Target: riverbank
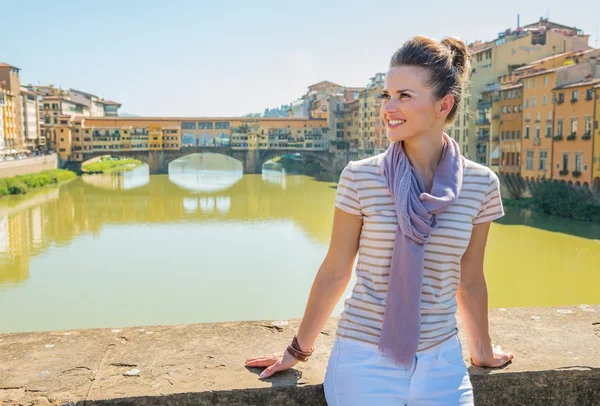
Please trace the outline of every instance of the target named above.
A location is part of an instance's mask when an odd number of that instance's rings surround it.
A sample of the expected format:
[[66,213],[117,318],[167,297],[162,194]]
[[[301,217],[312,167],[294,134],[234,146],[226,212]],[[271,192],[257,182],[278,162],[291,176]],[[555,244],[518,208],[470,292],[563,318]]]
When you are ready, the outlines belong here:
[[74,179],[77,175],[73,172],[61,169],[52,169],[54,170],[43,171],[39,173],[20,175],[8,178],[0,178],[0,197],[10,195],[16,195],[25,194],[32,190],[41,188],[45,186],[59,184],[66,181]]
[[142,165],[141,161],[134,159],[117,159],[105,158],[89,164],[82,166],[82,172],[90,174],[110,173],[120,171],[127,171],[132,170]]
[[600,203],[592,195],[591,191],[580,188],[574,188],[566,184],[549,182],[541,182],[532,189],[532,197],[528,198],[514,199],[503,199],[504,206],[526,209],[549,215],[590,222],[600,223]]
[[[261,369],[244,367],[245,357],[284,350],[300,324],[297,319],[284,322],[259,321],[122,328],[30,333],[0,334],[0,403],[48,405],[71,404],[84,405],[160,405],[164,404],[199,405],[242,405],[253,404],[302,405],[325,405],[322,382],[336,327],[336,319],[329,319],[317,341],[315,352],[308,363],[300,363],[295,368],[265,380],[257,379]],[[535,308],[495,309],[490,311],[490,323],[493,340],[515,354],[515,361],[499,371],[469,366],[477,406],[498,405],[594,405],[600,395],[600,305],[556,308]],[[468,359],[467,347],[464,343],[463,359]]]

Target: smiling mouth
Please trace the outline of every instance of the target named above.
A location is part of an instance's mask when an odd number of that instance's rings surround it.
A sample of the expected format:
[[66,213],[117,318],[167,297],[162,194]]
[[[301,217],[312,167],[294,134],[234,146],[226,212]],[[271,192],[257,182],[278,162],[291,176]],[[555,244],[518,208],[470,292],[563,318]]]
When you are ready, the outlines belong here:
[[388,127],[397,127],[405,123],[407,121],[405,120],[387,120]]

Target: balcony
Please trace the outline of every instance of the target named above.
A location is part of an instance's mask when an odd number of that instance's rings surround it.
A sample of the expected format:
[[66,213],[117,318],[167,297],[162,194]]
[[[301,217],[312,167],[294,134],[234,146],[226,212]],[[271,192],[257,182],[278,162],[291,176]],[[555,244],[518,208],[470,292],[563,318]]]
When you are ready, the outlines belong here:
[[532,139],[533,145],[536,146],[540,146],[541,144],[541,139],[538,137],[536,137]]
[[492,103],[489,101],[479,101],[478,104],[478,109],[483,110],[488,109],[492,107]]
[[572,133],[567,137],[567,141],[571,141],[576,139],[576,133]]
[[590,140],[591,138],[591,132],[590,131],[586,132],[582,137],[582,140]]
[[493,120],[499,120],[501,116],[499,115],[501,114],[497,114],[493,116],[492,119]]
[[564,169],[560,171],[559,170],[559,175],[562,176],[568,175],[569,173],[568,169]]
[[526,123],[530,123],[531,121],[531,119],[529,118],[525,118],[524,121]]
[[564,98],[560,98],[557,100],[557,104],[563,104],[564,102]]
[[481,118],[477,120],[477,125],[480,126],[489,126],[490,124],[490,120],[487,118]]
[[576,98],[572,98],[570,101],[572,102],[570,103],[574,103],[578,101],[580,99]]
[[498,142],[500,141],[500,137],[498,136],[494,136],[492,139],[493,142]]
[[578,170],[572,172],[572,176],[575,178],[577,178],[581,176],[581,171],[576,171]]
[[563,136],[562,134],[558,134],[552,138],[554,139],[552,140],[557,141],[561,141],[563,140]]
[[587,101],[592,100],[593,100],[593,95],[590,93],[589,92],[586,96],[585,100]]

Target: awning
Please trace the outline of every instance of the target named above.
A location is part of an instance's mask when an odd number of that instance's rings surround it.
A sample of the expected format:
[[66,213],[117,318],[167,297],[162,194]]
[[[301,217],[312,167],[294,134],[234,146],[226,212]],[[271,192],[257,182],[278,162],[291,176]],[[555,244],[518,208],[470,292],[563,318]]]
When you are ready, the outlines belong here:
[[498,144],[490,156],[490,159],[499,159],[500,157],[500,147]]

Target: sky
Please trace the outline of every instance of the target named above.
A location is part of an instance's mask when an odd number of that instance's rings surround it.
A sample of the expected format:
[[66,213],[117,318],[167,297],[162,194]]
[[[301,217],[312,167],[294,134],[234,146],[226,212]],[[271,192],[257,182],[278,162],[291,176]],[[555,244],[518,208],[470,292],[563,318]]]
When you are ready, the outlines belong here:
[[479,0],[380,1],[328,0],[277,1],[189,0],[106,0],[91,2],[64,0],[0,0],[0,61],[21,68],[21,84],[48,84],[81,90],[122,103],[121,112],[147,116],[238,116],[289,103],[306,93],[307,86],[325,80],[348,86],[364,86],[375,73],[385,71],[391,55],[407,39],[418,34],[440,39],[449,36],[456,36],[466,41],[491,40],[507,28],[516,28],[518,14],[522,26],[549,15],[551,21],[580,28],[590,35],[590,45],[599,47],[600,5],[599,0],[580,0],[576,7],[564,0],[493,2],[484,3]]

